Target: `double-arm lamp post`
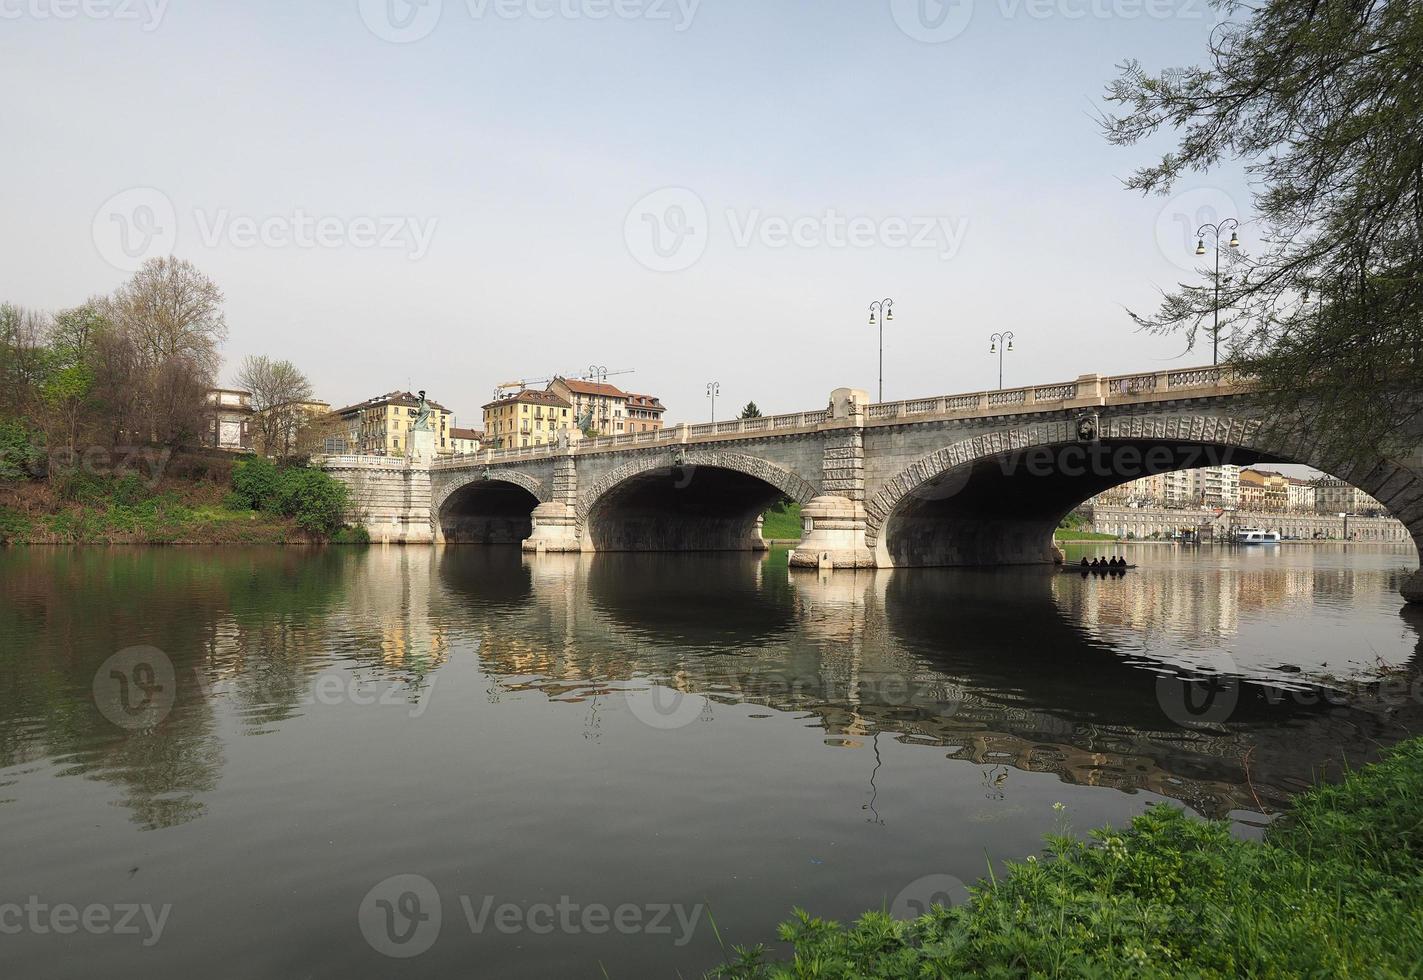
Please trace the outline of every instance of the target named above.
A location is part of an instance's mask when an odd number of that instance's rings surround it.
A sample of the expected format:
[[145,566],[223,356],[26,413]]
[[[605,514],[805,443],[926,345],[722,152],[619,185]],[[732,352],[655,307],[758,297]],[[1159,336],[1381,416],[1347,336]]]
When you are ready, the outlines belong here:
[[870,313],[869,325],[878,325],[879,331],[879,378],[878,401],[883,403],[883,336],[884,322],[893,320],[893,300],[888,298],[871,303],[869,307]]
[[1240,223],[1234,218],[1226,218],[1220,222],[1203,224],[1198,230],[1198,242],[1195,253],[1198,257],[1207,254],[1203,238],[1208,231],[1213,235],[1215,251],[1214,278],[1214,290],[1215,300],[1214,304],[1213,349],[1213,365],[1218,364],[1218,346],[1220,326],[1219,321],[1220,303],[1219,299],[1220,287],[1220,268],[1221,236],[1224,230],[1229,229],[1233,232],[1227,246],[1233,249],[1238,248],[1240,244],[1235,231]]
[[1014,334],[1010,330],[992,334],[990,338],[990,353],[997,353],[999,361],[998,384],[999,391],[1003,388],[1003,357],[1005,352],[1014,350],[1013,345]]

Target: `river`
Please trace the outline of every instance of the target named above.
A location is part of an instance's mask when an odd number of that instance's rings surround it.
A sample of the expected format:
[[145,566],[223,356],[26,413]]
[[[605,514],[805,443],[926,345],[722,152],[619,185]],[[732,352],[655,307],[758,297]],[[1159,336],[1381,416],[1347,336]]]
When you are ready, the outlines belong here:
[[[1420,616],[1403,608],[1396,585],[1418,563],[1411,547],[1334,545],[1195,548],[1142,544],[1123,549],[1141,568],[1113,579],[1041,569],[788,572],[784,550],[764,555],[526,555],[500,548],[18,548],[0,551],[0,822],[4,843],[0,970],[4,976],[693,976],[722,960],[731,943],[769,942],[793,906],[840,919],[882,905],[907,915],[934,899],[953,901],[990,866],[1040,853],[1042,834],[1121,822],[1166,801],[1256,836],[1293,793],[1419,729]],[[1096,544],[1072,547],[1070,557],[1106,552]]]

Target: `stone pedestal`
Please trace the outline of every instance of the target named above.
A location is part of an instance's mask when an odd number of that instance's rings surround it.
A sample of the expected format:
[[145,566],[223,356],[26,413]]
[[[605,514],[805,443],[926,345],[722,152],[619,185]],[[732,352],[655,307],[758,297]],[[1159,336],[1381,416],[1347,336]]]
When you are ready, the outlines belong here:
[[581,550],[581,544],[577,534],[575,513],[572,507],[564,503],[555,501],[540,504],[532,511],[532,533],[522,544],[522,549],[527,552],[576,552]]
[[1423,604],[1423,569],[1414,572],[1405,578],[1400,588],[1400,593],[1407,602],[1414,604]]
[[436,456],[436,444],[435,433],[431,430],[412,429],[409,434],[408,445],[408,456],[412,461],[428,463],[434,460]]
[[840,496],[823,495],[812,498],[801,510],[805,525],[805,537],[790,554],[788,560],[792,567],[835,568],[875,568],[874,555],[865,543],[866,516],[863,503]]

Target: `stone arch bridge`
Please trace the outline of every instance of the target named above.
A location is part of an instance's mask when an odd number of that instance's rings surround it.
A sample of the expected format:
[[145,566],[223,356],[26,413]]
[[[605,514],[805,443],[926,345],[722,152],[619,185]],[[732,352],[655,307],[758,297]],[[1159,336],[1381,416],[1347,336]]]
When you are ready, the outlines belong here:
[[[529,551],[741,550],[763,548],[759,515],[782,496],[803,504],[804,536],[790,557],[792,565],[839,568],[1035,563],[1053,559],[1052,532],[1066,513],[1098,492],[1143,475],[1219,464],[1304,463],[1328,470],[1378,498],[1406,527],[1423,552],[1423,452],[1404,459],[1360,458],[1341,467],[1316,458],[1313,448],[1264,416],[1252,401],[1249,385],[1222,366],[1117,376],[1086,375],[1064,383],[874,404],[857,389],[837,389],[823,410],[598,438],[565,437],[553,445],[430,459],[342,456],[321,459],[322,467],[347,482],[373,540],[406,543],[520,544]],[[1423,574],[1415,573],[1402,588],[1410,601],[1423,601]]]

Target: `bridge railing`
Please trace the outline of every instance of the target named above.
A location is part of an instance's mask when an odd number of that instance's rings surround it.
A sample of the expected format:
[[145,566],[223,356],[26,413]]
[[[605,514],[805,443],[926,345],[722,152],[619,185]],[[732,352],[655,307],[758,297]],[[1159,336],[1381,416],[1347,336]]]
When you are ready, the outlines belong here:
[[[1028,408],[1059,409],[1072,402],[1107,403],[1150,395],[1248,386],[1251,380],[1229,364],[1113,376],[1084,375],[1076,381],[870,404],[866,410],[868,419],[881,421],[914,417],[991,415],[995,410]],[[736,434],[779,434],[814,428],[825,421],[829,412],[823,410],[675,426],[655,430],[584,438],[577,443],[574,451],[581,452],[662,444]],[[555,442],[543,445],[489,450],[440,458],[431,465],[437,469],[551,456],[561,453]],[[339,460],[373,457],[327,457],[328,465],[339,465]]]

